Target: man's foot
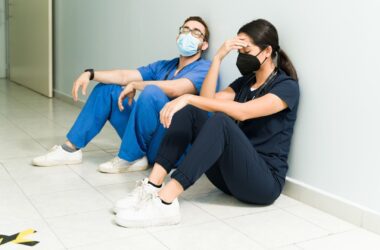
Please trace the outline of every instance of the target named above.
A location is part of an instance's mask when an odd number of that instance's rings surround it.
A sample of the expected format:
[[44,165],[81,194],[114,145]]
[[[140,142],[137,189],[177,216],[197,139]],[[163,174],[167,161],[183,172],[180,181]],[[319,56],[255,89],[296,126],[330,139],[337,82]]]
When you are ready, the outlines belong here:
[[143,198],[138,207],[120,211],[116,216],[115,222],[119,225],[125,227],[144,227],[159,226],[179,224],[181,218],[180,214],[180,210],[178,201],[176,198],[171,204],[164,204],[160,198],[159,198],[157,193],[152,193]]
[[37,157],[32,160],[32,164],[36,166],[48,167],[50,166],[63,165],[80,164],[82,161],[82,151],[78,150],[74,152],[70,152],[66,151],[59,145],[55,145],[47,154]]
[[118,200],[115,204],[113,211],[116,213],[126,209],[130,209],[135,207],[139,205],[139,204],[145,197],[151,193],[156,193],[161,189],[163,185],[160,187],[156,187],[149,183],[148,184],[149,179],[145,178],[144,180],[140,180],[136,182],[136,185],[135,189],[122,199]]
[[148,167],[148,161],[146,157],[145,156],[139,159],[132,162],[129,162],[120,158],[116,156],[116,157],[109,161],[104,163],[100,164],[98,168],[98,171],[104,173],[121,173],[126,172],[139,171],[146,170]]

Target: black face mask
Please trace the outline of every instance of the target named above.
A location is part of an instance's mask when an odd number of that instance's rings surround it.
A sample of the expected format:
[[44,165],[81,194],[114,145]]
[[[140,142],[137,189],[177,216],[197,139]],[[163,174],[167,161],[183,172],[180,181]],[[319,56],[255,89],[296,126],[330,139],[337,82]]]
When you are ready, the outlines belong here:
[[[256,57],[264,50],[262,50],[255,56],[249,54],[239,53],[236,64],[239,70],[242,75],[247,75],[254,72],[255,71],[259,70],[262,63],[260,63],[259,59]],[[266,59],[262,62],[264,63]]]

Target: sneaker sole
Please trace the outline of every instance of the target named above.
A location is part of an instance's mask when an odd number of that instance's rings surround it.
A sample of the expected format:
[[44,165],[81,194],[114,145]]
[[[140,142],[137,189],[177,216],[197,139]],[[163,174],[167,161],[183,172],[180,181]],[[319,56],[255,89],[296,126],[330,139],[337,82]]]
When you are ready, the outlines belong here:
[[141,228],[157,226],[162,226],[175,225],[180,223],[181,217],[180,215],[179,215],[167,218],[162,218],[153,220],[145,221],[140,221],[126,220],[116,217],[115,221],[117,225],[124,227],[131,228]]
[[142,166],[133,166],[133,165],[129,167],[121,169],[109,170],[110,169],[105,170],[98,168],[97,170],[102,173],[115,174],[130,172],[141,171],[143,171],[149,168],[149,163],[148,165]]
[[81,164],[82,162],[82,160],[78,160],[74,161],[60,162],[53,162],[48,164],[38,163],[32,161],[32,165],[38,167],[48,167],[62,165],[72,165]]

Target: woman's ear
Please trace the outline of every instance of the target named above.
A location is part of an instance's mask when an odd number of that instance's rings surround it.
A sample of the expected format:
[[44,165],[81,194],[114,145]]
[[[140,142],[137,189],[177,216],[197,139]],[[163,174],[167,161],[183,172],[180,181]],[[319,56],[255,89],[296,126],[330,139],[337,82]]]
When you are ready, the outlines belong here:
[[273,52],[272,46],[270,45],[266,47],[265,50],[266,57],[271,57],[271,56]]

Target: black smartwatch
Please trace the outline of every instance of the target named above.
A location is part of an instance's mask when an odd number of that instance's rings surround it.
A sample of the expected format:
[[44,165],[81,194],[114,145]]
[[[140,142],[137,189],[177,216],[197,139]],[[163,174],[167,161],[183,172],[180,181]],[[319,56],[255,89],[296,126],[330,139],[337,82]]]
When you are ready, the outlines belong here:
[[90,72],[90,76],[89,80],[93,80],[94,78],[94,69],[87,69],[83,72]]

